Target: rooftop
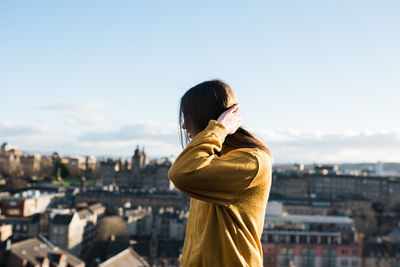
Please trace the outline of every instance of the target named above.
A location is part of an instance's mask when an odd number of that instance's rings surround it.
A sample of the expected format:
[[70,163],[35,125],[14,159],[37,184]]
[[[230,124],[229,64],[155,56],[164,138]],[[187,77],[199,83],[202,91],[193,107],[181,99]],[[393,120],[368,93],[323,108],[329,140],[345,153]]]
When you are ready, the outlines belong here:
[[331,216],[309,215],[290,215],[283,211],[282,205],[283,204],[275,201],[270,201],[268,204],[265,217],[265,221],[271,221],[292,222],[315,223],[338,224],[352,224],[353,220],[349,217],[345,216]]
[[37,238],[31,238],[26,240],[13,244],[11,248],[11,253],[23,260],[28,261],[31,265],[36,266],[36,264],[41,264],[41,262],[44,258],[48,258],[52,262],[57,261],[63,256],[69,266],[83,266],[84,262],[72,255],[56,247],[51,247]]
[[71,221],[72,220],[74,215],[72,214],[56,214],[52,220],[52,224],[61,225],[69,225]]
[[283,215],[279,216],[273,215],[267,215],[266,217],[266,221],[278,221],[293,222],[314,223],[336,224],[351,224],[354,222],[351,218],[343,216],[330,216],[308,215]]
[[151,266],[131,248],[128,248],[123,251],[104,262],[98,265],[100,267],[148,267]]
[[3,198],[3,200],[22,200],[36,198],[50,196],[57,196],[57,193],[55,192],[44,191],[36,190],[27,190],[25,191],[13,194]]

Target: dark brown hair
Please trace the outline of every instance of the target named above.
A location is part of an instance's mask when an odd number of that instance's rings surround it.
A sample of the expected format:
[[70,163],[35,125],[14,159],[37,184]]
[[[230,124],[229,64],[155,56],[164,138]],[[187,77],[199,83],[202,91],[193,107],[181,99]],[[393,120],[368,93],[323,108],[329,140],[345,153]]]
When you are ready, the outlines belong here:
[[[179,115],[180,137],[182,148],[184,145],[183,139],[188,143],[190,139],[187,131],[183,132],[182,127],[184,123],[186,127],[189,127],[198,133],[206,128],[210,120],[217,120],[220,115],[234,105],[233,100],[234,93],[230,86],[220,80],[212,80],[203,82],[189,89],[182,97],[180,102]],[[240,126],[235,133],[226,137],[223,145],[226,144],[238,148],[258,148],[265,151],[272,159],[272,156],[270,151],[265,144],[264,144],[252,134]]]

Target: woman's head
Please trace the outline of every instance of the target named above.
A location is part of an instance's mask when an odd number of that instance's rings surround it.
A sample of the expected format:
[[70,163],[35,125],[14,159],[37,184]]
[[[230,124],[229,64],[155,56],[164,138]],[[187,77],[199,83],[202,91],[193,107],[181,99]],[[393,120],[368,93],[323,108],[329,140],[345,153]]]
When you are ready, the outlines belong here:
[[190,137],[192,138],[199,132],[205,128],[211,119],[217,120],[218,117],[226,110],[237,102],[236,98],[232,89],[225,83],[219,80],[213,80],[211,81],[206,81],[193,87],[186,92],[181,99],[179,122],[181,127],[186,130]]
[[[181,131],[181,141],[183,146],[183,136],[185,136],[186,143],[198,133],[206,128],[210,120],[216,120],[225,111],[238,102],[234,93],[230,86],[220,80],[212,80],[203,82],[189,89],[181,98],[179,113],[179,122]],[[257,147],[264,150],[270,155],[271,155],[267,147],[250,133],[241,127],[233,134],[226,137],[224,144],[228,144],[235,147]],[[182,128],[186,130],[185,134],[182,132]]]

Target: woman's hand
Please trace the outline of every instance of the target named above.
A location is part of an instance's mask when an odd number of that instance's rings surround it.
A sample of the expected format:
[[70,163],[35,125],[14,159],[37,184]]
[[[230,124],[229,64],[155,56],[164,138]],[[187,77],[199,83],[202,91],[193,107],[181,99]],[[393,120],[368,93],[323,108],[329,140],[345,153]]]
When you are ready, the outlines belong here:
[[239,104],[235,104],[229,109],[222,113],[217,120],[218,122],[222,123],[225,127],[228,133],[228,134],[232,134],[236,132],[236,131],[241,125],[242,119],[240,115],[238,110],[239,106]]

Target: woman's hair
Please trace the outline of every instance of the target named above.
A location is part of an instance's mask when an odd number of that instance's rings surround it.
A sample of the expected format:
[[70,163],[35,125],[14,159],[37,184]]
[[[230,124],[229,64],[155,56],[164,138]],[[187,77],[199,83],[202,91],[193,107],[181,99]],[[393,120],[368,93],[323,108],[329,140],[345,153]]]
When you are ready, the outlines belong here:
[[[180,104],[179,113],[180,138],[182,146],[184,146],[183,138],[188,144],[189,140],[189,136],[187,131],[184,133],[182,129],[183,124],[198,133],[206,128],[210,120],[217,120],[221,114],[236,103],[233,103],[234,95],[233,90],[225,82],[218,80],[212,80],[203,82],[191,88],[182,96]],[[226,144],[238,148],[258,148],[265,151],[272,159],[271,151],[258,139],[248,131],[241,127],[239,127],[234,134],[226,136],[223,146]]]

